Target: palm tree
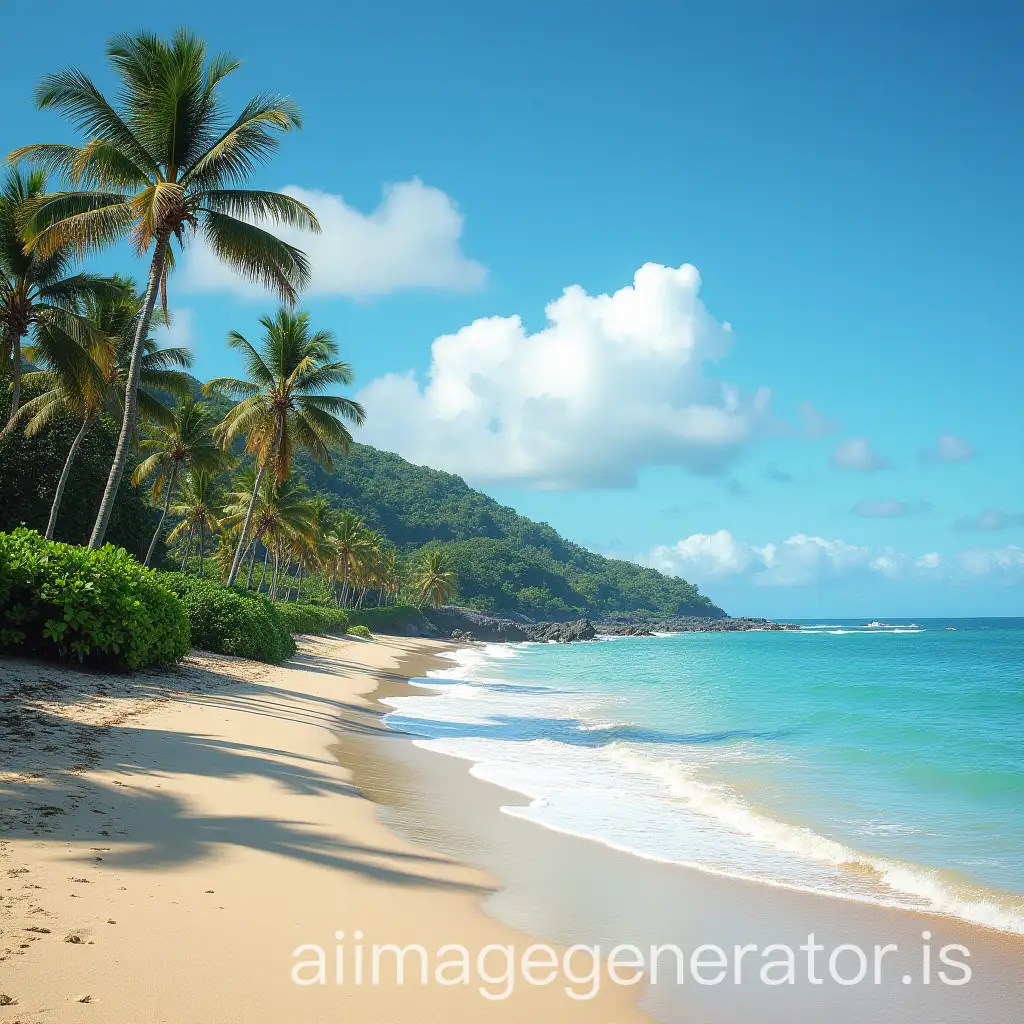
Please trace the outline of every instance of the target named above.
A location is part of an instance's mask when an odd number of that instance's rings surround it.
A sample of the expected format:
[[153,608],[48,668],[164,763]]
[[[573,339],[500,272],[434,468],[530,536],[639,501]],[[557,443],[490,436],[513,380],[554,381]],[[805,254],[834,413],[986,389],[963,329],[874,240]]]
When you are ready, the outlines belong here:
[[423,552],[414,573],[412,582],[421,604],[426,603],[428,597],[435,607],[439,607],[454,597],[458,589],[457,573],[449,556],[444,550],[435,548]]
[[228,345],[242,352],[247,379],[218,378],[205,385],[206,393],[215,392],[239,400],[218,427],[218,438],[226,449],[240,436],[246,437],[246,451],[255,457],[258,467],[246,517],[242,524],[236,552],[227,584],[234,585],[246,547],[254,508],[265,471],[269,465],[279,485],[287,479],[295,451],[305,451],[327,472],[333,471],[332,450],[348,451],[352,438],[343,421],[361,424],[365,418],[363,408],[350,398],[323,394],[328,387],[350,385],[354,377],[349,363],[336,360],[337,345],[330,331],[309,332],[309,313],[294,313],[282,307],[275,317],[264,316],[260,321],[265,331],[260,354],[238,331],[229,333]]
[[154,477],[152,492],[155,502],[163,492],[164,498],[161,515],[143,563],[148,566],[168,512],[175,486],[182,470],[205,470],[216,473],[225,467],[226,454],[215,442],[212,435],[214,419],[208,407],[190,395],[171,410],[171,419],[165,424],[156,424],[149,429],[140,444],[141,451],[150,453],[137,467],[132,478],[133,486],[145,480]]
[[26,175],[11,167],[0,191],[0,369],[11,365],[12,392],[10,412],[0,438],[13,428],[20,406],[20,400],[24,339],[31,334],[36,358],[45,358],[52,368],[60,367],[69,375],[83,371],[85,351],[92,339],[87,321],[82,318],[79,306],[85,297],[98,298],[109,291],[112,279],[85,274],[69,274],[75,255],[73,246],[63,245],[45,255],[38,250],[30,250],[23,238],[23,227],[34,205],[45,192],[45,174],[38,169]]
[[[45,535],[52,540],[65,489],[80,445],[101,415],[122,416],[136,323],[143,301],[131,279],[114,277],[110,291],[100,296],[89,295],[81,303],[81,312],[91,330],[85,365],[76,360],[54,359],[50,350],[26,349],[28,357],[46,367],[28,375],[44,388],[40,394],[20,408],[20,418],[27,420],[26,434],[33,437],[61,414],[82,424],[69,449],[57,486]],[[185,348],[160,348],[151,336],[145,342],[140,371],[137,399],[140,420],[147,423],[167,423],[172,413],[161,401],[161,392],[179,398],[189,394],[192,380],[184,370],[191,366],[192,356]]]
[[44,260],[70,246],[80,256],[129,237],[139,256],[151,254],[145,301],[135,335],[121,433],[89,546],[101,546],[135,429],[136,395],[144,347],[159,292],[166,310],[166,277],[176,261],[172,243],[182,247],[200,230],[214,254],[249,279],[261,282],[292,304],[310,275],[305,254],[253,222],[275,222],[318,232],[316,217],[307,207],[286,195],[240,187],[277,148],[280,133],[301,127],[299,111],[291,100],[262,92],[249,101],[232,122],[225,116],[219,93],[220,84],[240,63],[224,55],[207,56],[205,43],[183,28],[169,42],[149,33],[116,35],[106,50],[120,85],[117,106],[108,101],[84,71],[72,67],[44,77],[35,91],[38,107],[60,111],[88,140],[85,145],[35,144],[14,151],[8,159],[26,161],[63,175],[70,189],[40,197],[24,229],[31,249]]
[[182,568],[186,568],[191,552],[193,540],[198,533],[199,550],[199,577],[204,575],[204,557],[207,533],[218,533],[220,526],[220,517],[224,508],[220,484],[216,473],[206,468],[192,467],[182,482],[182,498],[170,506],[170,512],[181,519],[168,536],[168,543],[185,536]]
[[313,515],[310,505],[308,491],[304,484],[289,480],[280,483],[272,478],[254,489],[258,499],[250,515],[251,495],[246,487],[231,494],[233,501],[226,506],[222,526],[228,533],[240,529],[248,516],[254,528],[252,546],[261,543],[265,550],[263,575],[257,589],[262,589],[270,556],[274,555],[273,577],[269,593],[276,598],[276,583],[279,573],[281,556],[287,545],[299,537],[310,537],[312,533]]
[[341,590],[338,600],[339,607],[347,605],[349,583],[353,568],[361,557],[366,544],[367,529],[362,519],[358,514],[346,510],[338,516],[331,538],[334,554],[334,570],[332,574],[330,593],[333,598],[339,568],[341,576]]

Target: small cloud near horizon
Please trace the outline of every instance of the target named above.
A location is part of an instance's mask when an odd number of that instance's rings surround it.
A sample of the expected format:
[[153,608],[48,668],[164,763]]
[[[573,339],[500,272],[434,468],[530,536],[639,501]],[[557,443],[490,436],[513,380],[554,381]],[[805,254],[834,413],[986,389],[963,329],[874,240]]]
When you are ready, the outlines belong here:
[[950,463],[968,461],[976,455],[975,450],[970,444],[955,436],[946,434],[939,437],[935,445],[924,453],[924,460],[929,461],[934,461]]
[[836,446],[830,459],[831,465],[835,468],[858,472],[871,472],[888,467],[888,462],[878,456],[872,451],[869,441],[863,437],[854,437],[841,442]]
[[1016,527],[1024,526],[1024,514],[1007,513],[995,508],[986,510],[977,516],[963,516],[957,519],[954,525],[956,529],[964,531],[993,532]]
[[927,513],[933,508],[932,504],[928,502],[908,502],[889,499],[880,501],[865,500],[858,503],[851,509],[852,513],[859,516],[869,518],[896,518]]

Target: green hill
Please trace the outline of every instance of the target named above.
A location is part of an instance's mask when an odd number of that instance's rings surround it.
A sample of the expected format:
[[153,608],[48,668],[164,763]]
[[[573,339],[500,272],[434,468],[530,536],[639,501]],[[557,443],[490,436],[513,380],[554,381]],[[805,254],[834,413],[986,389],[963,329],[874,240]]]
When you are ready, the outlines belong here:
[[426,546],[443,546],[450,552],[459,570],[460,603],[488,612],[519,613],[538,618],[595,617],[614,612],[647,610],[660,617],[695,615],[720,617],[726,614],[688,582],[626,561],[605,558],[561,537],[549,524],[531,521],[472,488],[456,475],[410,464],[399,456],[357,443],[348,457],[336,460],[335,472],[329,476],[308,459],[300,460],[297,467],[312,489],[328,495],[336,506],[358,512],[372,529],[379,530],[403,551],[412,552]]

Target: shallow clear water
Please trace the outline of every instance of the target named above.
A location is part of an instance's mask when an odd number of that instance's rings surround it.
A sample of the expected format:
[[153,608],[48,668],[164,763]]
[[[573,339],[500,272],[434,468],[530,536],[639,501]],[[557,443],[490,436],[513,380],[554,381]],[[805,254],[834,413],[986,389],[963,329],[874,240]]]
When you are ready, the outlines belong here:
[[947,913],[1004,930],[1024,932],[1024,620],[934,620],[865,628],[856,622],[813,623],[798,632],[693,633],[653,638],[617,638],[591,644],[494,646],[456,652],[451,670],[434,674],[429,683],[438,695],[393,698],[389,724],[419,736],[420,745],[472,761],[474,774],[532,798],[529,806],[504,809],[548,827],[590,838],[637,855],[839,896]]

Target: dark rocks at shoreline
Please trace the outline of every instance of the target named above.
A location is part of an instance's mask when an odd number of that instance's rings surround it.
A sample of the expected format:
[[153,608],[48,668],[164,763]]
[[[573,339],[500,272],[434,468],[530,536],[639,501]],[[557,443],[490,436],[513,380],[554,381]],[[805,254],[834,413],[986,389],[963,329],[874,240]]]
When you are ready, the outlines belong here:
[[446,605],[439,609],[423,609],[425,624],[436,637],[468,642],[512,643],[525,641],[567,643],[591,641],[600,636],[652,636],[658,633],[738,631],[771,631],[798,630],[800,626],[777,623],[762,618],[698,617],[694,616],[654,619],[629,613],[610,617],[596,624],[587,619],[567,621],[529,622],[494,616],[463,607]]
[[525,627],[529,639],[536,642],[550,642],[565,643],[590,641],[596,638],[597,632],[592,623],[585,618],[570,622],[547,622]]
[[526,630],[531,627],[522,625],[510,619],[491,616],[463,607],[446,605],[436,609],[423,609],[423,616],[438,630],[438,635],[456,640],[473,640],[489,642],[521,642],[529,639]]
[[651,636],[655,635],[654,631],[646,627],[638,625],[618,624],[604,625],[606,624],[599,624],[599,631],[601,635],[610,636]]
[[597,627],[600,634],[609,635],[649,636],[658,633],[736,631],[793,631],[801,629],[798,625],[778,623],[763,618],[731,617],[717,618],[693,617],[668,618],[638,622],[627,615],[600,622]]

